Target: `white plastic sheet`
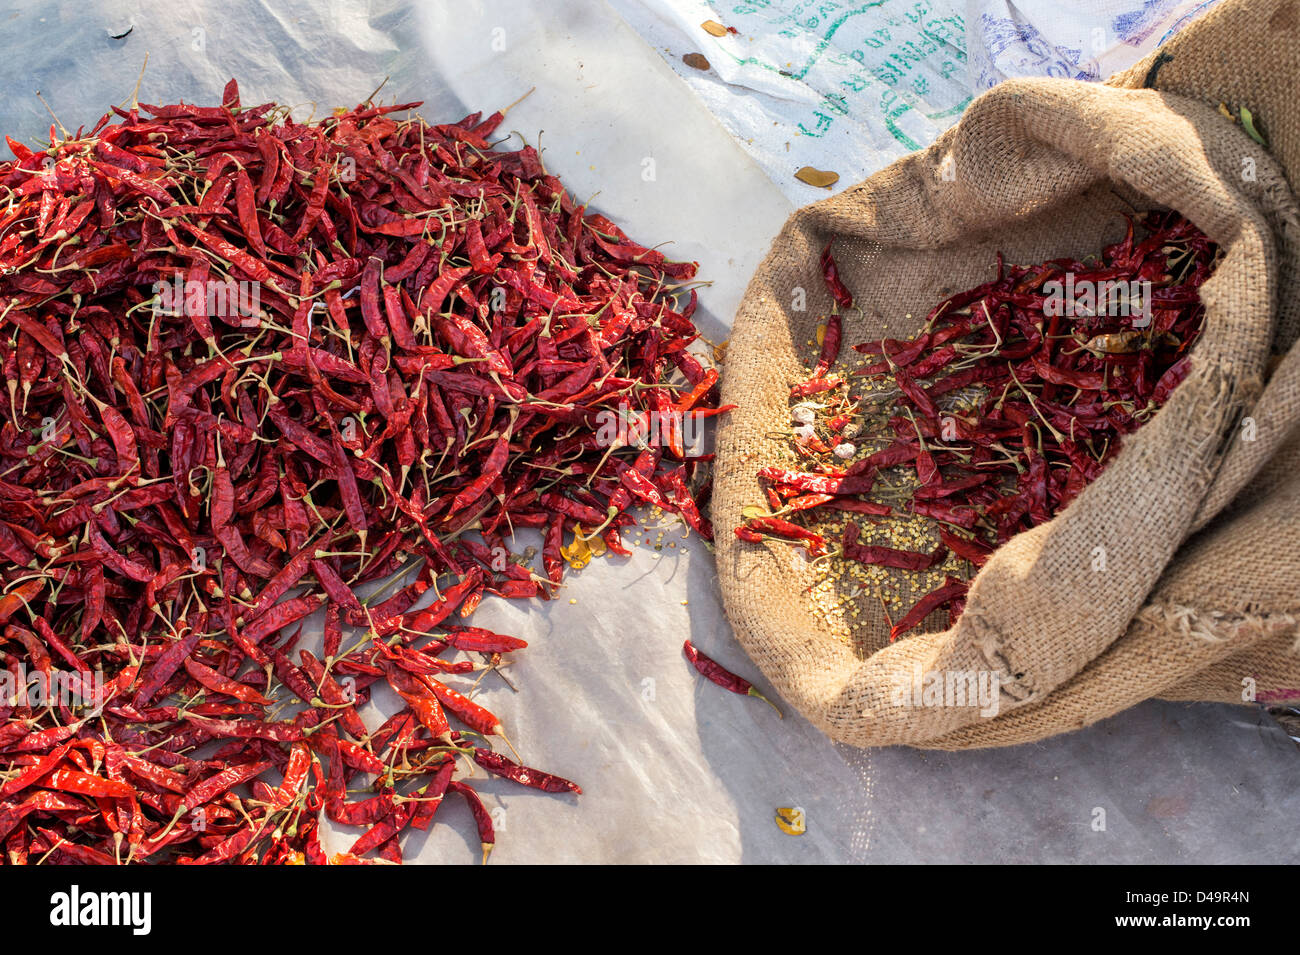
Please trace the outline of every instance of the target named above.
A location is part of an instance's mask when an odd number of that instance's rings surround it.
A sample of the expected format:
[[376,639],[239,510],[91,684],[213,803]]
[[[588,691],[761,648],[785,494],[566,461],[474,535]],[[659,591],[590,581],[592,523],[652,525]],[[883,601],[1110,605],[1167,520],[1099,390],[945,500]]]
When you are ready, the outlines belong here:
[[[587,792],[581,797],[546,795],[494,779],[481,785],[501,831],[493,862],[1281,861],[1294,857],[1300,796],[1293,784],[1297,753],[1288,739],[1258,714],[1218,707],[1147,704],[1087,732],[1009,751],[937,754],[900,749],[865,754],[833,746],[805,721],[704,683],[680,655],[685,637],[735,670],[754,675],[722,616],[711,557],[701,542],[672,525],[627,561],[599,560],[573,576],[562,598],[548,604],[485,602],[474,622],[529,639],[510,674],[518,694],[492,675],[482,685],[482,700],[500,714],[526,761],[577,780]],[[37,140],[51,122],[36,89],[67,127],[93,123],[110,101],[126,100],[148,51],[140,100],[215,102],[229,76],[239,78],[245,103],[274,98],[316,115],[363,98],[386,78],[385,99],[426,99],[425,116],[440,119],[507,104],[537,86],[505,124],[545,148],[545,161],[569,186],[647,245],[673,239],[667,252],[702,263],[701,322],[710,338],[722,339],[749,277],[793,205],[789,197],[634,29],[602,3],[198,2],[194,0],[54,5],[0,1],[0,129],[20,140]],[[465,806],[448,800],[432,833],[406,840],[407,858],[426,863],[476,861],[478,843]],[[801,807],[808,826],[803,836],[785,835],[773,822],[776,807]],[[392,698],[380,694],[366,717],[374,725],[392,709]],[[357,832],[330,832],[328,850],[345,850]],[[1105,810],[1106,830],[1094,829],[1098,808]]]
[[979,93],[1008,77],[1045,76],[1084,80],[1101,80],[1133,64],[1173,34],[1214,5],[1217,0],[1100,0],[1083,5],[1062,3],[1057,0],[969,0],[967,6],[970,31],[970,74],[972,88]]
[[[1106,0],[1084,4],[1047,0],[890,0],[755,0],[716,4],[703,0],[610,0],[619,12],[650,42],[777,185],[797,205],[826,196],[824,189],[798,181],[794,174],[805,165],[840,174],[833,191],[854,184],[895,159],[927,144],[955,122],[974,95],[1011,76],[1051,76],[1090,80],[1102,79],[1136,62],[1163,39],[1208,8],[1216,0]],[[704,54],[711,68],[701,71],[682,60],[687,53]],[[702,27],[708,21],[737,31],[715,37]]]
[[[793,178],[806,165],[841,176],[834,189],[850,186],[893,160],[931,142],[959,116],[972,97],[967,75],[966,15],[961,0],[885,0],[881,2],[795,2],[708,3],[703,0],[611,0],[616,8],[649,41],[796,206],[825,197],[827,191]],[[694,52],[704,54],[711,68],[704,71],[688,66],[682,56]],[[738,31],[718,37],[707,32],[700,24],[710,20]]]

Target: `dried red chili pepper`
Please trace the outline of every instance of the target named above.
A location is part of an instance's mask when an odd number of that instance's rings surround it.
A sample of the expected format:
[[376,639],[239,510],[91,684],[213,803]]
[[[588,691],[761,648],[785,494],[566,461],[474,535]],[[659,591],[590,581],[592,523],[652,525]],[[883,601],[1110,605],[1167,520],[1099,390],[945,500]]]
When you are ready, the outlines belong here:
[[813,378],[820,378],[826,374],[835,363],[838,358],[842,339],[842,319],[837,312],[828,317],[820,355],[813,374]]
[[831,294],[839,308],[846,310],[853,308],[853,296],[844,285],[839,276],[838,269],[831,253],[833,239],[824,248],[820,256],[820,266],[823,278]]
[[477,792],[467,785],[456,780],[451,780],[447,786],[447,791],[459,793],[465,797],[476,823],[483,853],[482,860],[485,865],[489,855],[494,847],[495,839],[494,828],[490,814],[487,810]]
[[550,792],[570,792],[581,794],[581,788],[570,781],[554,775],[520,765],[495,752],[479,747],[474,749],[473,754],[476,763],[496,775],[507,778],[526,786]]
[[[634,499],[617,477],[636,458],[640,494],[709,533],[686,480],[706,457],[688,457],[675,428],[660,436],[670,457],[582,435],[617,400],[635,414],[716,415],[716,374],[684,351],[695,340],[693,263],[672,263],[571,199],[530,149],[498,153],[485,140],[502,116],[437,126],[390,116],[415,104],[357,107],[313,124],[294,122],[272,104],[244,107],[232,81],[218,106],[162,105],[115,111],[91,131],[0,163],[0,183],[9,197],[0,221],[0,335],[15,343],[3,359],[0,452],[0,615],[30,672],[48,673],[57,660],[74,670],[98,722],[78,722],[86,708],[15,709],[0,716],[0,755],[45,763],[63,784],[123,795],[114,807],[87,807],[74,832],[57,801],[9,847],[19,857],[38,847],[53,861],[119,856],[191,863],[322,861],[314,814],[335,804],[356,771],[385,776],[396,794],[368,846],[395,861],[406,814],[427,825],[433,812],[404,807],[397,785],[447,788],[452,761],[406,759],[450,738],[449,716],[484,734],[500,732],[498,718],[443,682],[475,665],[438,656],[450,648],[509,654],[525,641],[460,626],[415,651],[410,645],[453,613],[470,615],[486,592],[523,600],[543,594],[533,569],[463,544],[466,532],[551,527],[543,563],[554,584],[562,581],[561,537],[578,522],[616,543]],[[370,735],[356,710],[375,681],[389,679],[404,696],[400,718]],[[325,658],[290,656],[299,634],[280,632],[324,608]],[[363,605],[350,588],[396,574],[404,566],[422,566],[419,577],[382,601]],[[101,777],[79,747],[104,737],[118,747]],[[175,815],[183,799],[218,822],[206,834]],[[237,814],[227,794],[245,782],[262,806]],[[0,795],[0,818],[22,820],[24,791]],[[389,652],[347,630],[402,635]],[[275,712],[291,695],[307,705],[289,719]],[[220,748],[211,760],[182,755],[211,742]],[[422,611],[415,602],[437,582],[439,599]]]
[[[857,447],[860,431],[835,449],[803,432],[791,442],[806,471],[767,467],[758,471],[771,508],[792,515],[816,515],[823,509],[920,515],[938,521],[941,544],[932,555],[861,546],[853,523],[845,531],[844,556],[916,573],[931,568],[948,552],[979,567],[998,543],[1052,518],[1097,477],[1131,431],[1161,406],[1190,369],[1190,350],[1200,332],[1205,314],[1196,289],[1212,272],[1219,250],[1177,212],[1154,212],[1141,218],[1148,235],[1136,242],[1131,219],[1126,240],[1103,249],[1099,263],[1060,259],[1034,266],[1007,265],[999,254],[995,279],[951,296],[929,311],[923,330],[912,340],[883,339],[854,345],[856,351],[883,359],[854,373],[853,384],[871,389],[855,397],[829,396],[803,406],[800,423],[811,409],[824,409],[828,433],[842,434],[856,415],[869,425],[883,404],[895,413],[883,416],[895,434],[892,444],[863,456]],[[1060,281],[1062,289],[1141,281],[1153,283],[1141,321],[1130,309],[1103,307],[1074,310],[1074,302],[1060,302],[1047,283]],[[820,264],[839,308],[853,301],[839,279],[827,246]],[[908,470],[905,485],[884,474],[878,486],[891,488],[892,507],[866,497],[877,489],[877,475],[891,467]],[[920,613],[944,597],[954,620],[965,605],[957,584],[918,605]],[[817,376],[792,390],[792,397],[802,397],[839,387]],[[735,532],[747,541],[765,539],[744,523]],[[895,637],[920,620],[909,611]]]
[[734,693],[756,697],[771,706],[783,718],[781,710],[763,695],[747,680],[729,671],[694,647],[689,639],[682,645],[686,657],[699,672],[712,682]]
[[890,636],[891,642],[899,636],[920,624],[928,614],[965,595],[969,585],[964,581],[948,577],[945,584],[925,595],[901,618],[891,627]]
[[804,544],[810,556],[816,557],[826,553],[826,544],[822,536],[783,519],[774,517],[762,517],[751,519],[736,529],[737,536],[750,541],[760,541],[770,535],[784,538]]
[[842,549],[845,557],[863,563],[914,571],[925,570],[942,563],[948,552],[947,547],[942,544],[929,554],[880,546],[863,545],[858,543],[859,530],[857,524],[849,524],[845,530],[842,542]]

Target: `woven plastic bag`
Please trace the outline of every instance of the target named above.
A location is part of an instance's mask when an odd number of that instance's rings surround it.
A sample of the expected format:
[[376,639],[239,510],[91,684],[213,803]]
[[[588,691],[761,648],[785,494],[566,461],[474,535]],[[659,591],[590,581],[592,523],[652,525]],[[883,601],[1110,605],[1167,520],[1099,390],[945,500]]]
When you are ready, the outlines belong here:
[[[736,317],[723,380],[723,401],[739,405],[720,428],[713,512],[723,601],[742,645],[785,699],[833,738],[853,744],[964,748],[1025,742],[1084,726],[1152,696],[1231,701],[1280,697],[1300,684],[1300,387],[1299,218],[1287,175],[1300,169],[1300,3],[1226,1],[1147,60],[1103,86],[1056,80],[1007,81],[971,103],[961,121],[932,145],[830,199],[795,212],[754,277]],[[1207,315],[1190,373],[1161,411],[1129,438],[1104,473],[1057,517],[1001,546],[972,582],[965,611],[954,627],[889,643],[884,611],[866,602],[853,624],[837,629],[813,613],[806,594],[815,574],[792,547],[747,545],[731,535],[744,506],[762,501],[757,469],[786,462],[771,432],[789,426],[789,385],[806,375],[807,342],[831,304],[817,272],[818,252],[833,236],[838,265],[863,312],[845,317],[845,343],[912,335],[929,308],[945,296],[987,280],[997,251],[1019,264],[1086,255],[1119,238],[1131,209],[1175,208],[1221,245],[1223,258],[1201,292]],[[904,689],[933,674],[991,674],[997,705],[929,705]],[[1269,139],[1265,149],[1222,113],[1247,105]]]

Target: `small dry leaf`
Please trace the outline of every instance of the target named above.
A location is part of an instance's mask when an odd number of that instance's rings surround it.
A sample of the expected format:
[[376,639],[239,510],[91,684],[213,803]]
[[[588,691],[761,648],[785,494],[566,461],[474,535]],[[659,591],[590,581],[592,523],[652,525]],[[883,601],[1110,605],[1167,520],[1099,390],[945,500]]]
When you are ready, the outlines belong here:
[[744,520],[750,520],[769,517],[771,516],[770,512],[765,508],[757,505],[747,505],[742,508],[741,515]]
[[827,329],[827,324],[819,324],[816,331],[816,343],[819,348],[823,345],[825,336]]
[[688,53],[683,56],[683,62],[689,66],[702,71],[706,71],[710,69],[710,64],[706,57],[698,53]]
[[1249,109],[1244,106],[1240,107],[1240,120],[1243,127],[1248,134],[1255,141],[1261,145],[1267,147],[1267,143],[1263,137],[1257,130],[1254,124],[1253,115]]
[[714,361],[717,365],[725,362],[726,353],[729,342],[729,338],[715,345],[712,351]]
[[799,808],[777,808],[775,812],[775,820],[778,827],[788,835],[803,835],[806,831],[806,822],[804,811]]
[[795,178],[810,185],[828,189],[838,181],[840,174],[830,171],[823,171],[810,166],[804,166],[795,173]]
[[1112,354],[1131,354],[1160,343],[1166,338],[1165,334],[1151,335],[1144,331],[1130,330],[1098,335],[1092,338],[1083,347],[1097,355]]
[[712,20],[706,20],[700,26],[711,35],[717,37],[724,37],[728,32],[727,28],[719,22]]
[[604,555],[607,549],[604,540],[598,536],[590,539],[583,536],[585,531],[578,525],[573,541],[566,547],[561,547],[561,555],[573,570],[579,570],[586,566],[593,557],[599,557]]
[[561,548],[561,555],[568,563],[573,570],[580,570],[590,562],[592,555],[591,550],[586,541],[580,537],[576,537],[569,545]]

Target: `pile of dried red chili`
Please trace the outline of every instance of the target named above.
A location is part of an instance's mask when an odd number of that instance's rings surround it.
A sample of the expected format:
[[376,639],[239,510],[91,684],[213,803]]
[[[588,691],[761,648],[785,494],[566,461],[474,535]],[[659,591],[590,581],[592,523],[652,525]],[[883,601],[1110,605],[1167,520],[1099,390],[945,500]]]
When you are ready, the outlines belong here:
[[[9,141],[17,161],[0,163],[0,334],[6,342],[0,412],[0,644],[9,691],[0,700],[0,839],[9,862],[324,862],[319,816],[366,829],[337,861],[401,860],[403,832],[428,827],[446,792],[467,798],[486,852],[493,842],[491,814],[465,778],[479,768],[548,792],[581,791],[567,780],[521,766],[491,749],[502,722],[471,698],[469,681],[526,643],[462,623],[485,595],[548,599],[562,580],[564,535],[598,536],[618,554],[633,505],[657,504],[710,534],[697,506],[700,456],[689,454],[674,426],[658,448],[639,438],[651,420],[707,415],[717,376],[692,357],[695,264],[672,263],[573,201],[532,148],[498,152],[488,144],[502,114],[439,126],[393,115],[417,105],[363,106],[305,125],[274,104],[243,107],[233,80],[218,107],[138,105],[36,151]],[[370,728],[357,713],[381,680],[405,703],[386,723]],[[543,532],[541,574],[507,545],[520,527]],[[324,610],[324,643],[318,654],[298,645],[305,617]],[[362,600],[353,588],[388,579],[389,586]],[[599,426],[613,413],[623,425],[611,441]]]
[[[1056,259],[1032,267],[1006,266],[999,255],[996,279],[948,298],[930,310],[921,333],[909,340],[882,339],[854,346],[872,361],[839,377],[829,374],[839,358],[843,311],[853,308],[853,298],[839,276],[829,245],[821,256],[821,271],[837,308],[826,322],[819,359],[809,379],[793,386],[794,450],[805,462],[802,470],[769,466],[759,471],[767,496],[768,514],[751,513],[735,533],[753,543],[775,538],[805,547],[812,558],[830,557],[909,572],[930,571],[953,555],[969,570],[983,564],[993,549],[1024,529],[1046,522],[1069,504],[1118,452],[1122,438],[1154,414],[1189,371],[1190,351],[1204,323],[1198,288],[1213,271],[1219,251],[1196,227],[1173,211],[1142,216],[1140,239],[1130,219],[1124,239],[1103,249],[1099,262]],[[862,515],[869,522],[916,515],[937,522],[938,545],[928,551],[859,543],[860,525],[849,522],[836,548],[815,530],[790,518],[814,521],[829,511]],[[950,623],[963,609],[967,585],[962,576],[948,576],[942,585],[923,596],[891,628],[891,640],[918,625],[934,610],[948,608]]]

